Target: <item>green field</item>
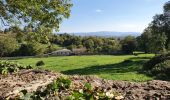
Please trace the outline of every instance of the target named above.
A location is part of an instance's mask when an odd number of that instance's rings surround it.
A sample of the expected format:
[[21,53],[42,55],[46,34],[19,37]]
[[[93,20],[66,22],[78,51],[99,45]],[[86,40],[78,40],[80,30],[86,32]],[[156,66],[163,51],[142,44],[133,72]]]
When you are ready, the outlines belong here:
[[[155,56],[152,54],[141,54],[137,56],[131,55],[113,56],[105,55],[85,56],[72,56],[58,57],[38,58],[21,58],[16,60],[12,60],[20,63],[28,65],[28,64],[35,65],[37,61],[43,60],[45,62],[45,66],[41,68],[45,69],[48,69],[54,71],[60,72],[67,75],[72,75],[76,74],[81,75],[96,75],[103,78],[107,79],[118,80],[137,81],[143,81],[152,80],[153,78],[141,73],[141,68],[144,63],[152,57]],[[126,60],[130,60],[131,61],[123,62]]]

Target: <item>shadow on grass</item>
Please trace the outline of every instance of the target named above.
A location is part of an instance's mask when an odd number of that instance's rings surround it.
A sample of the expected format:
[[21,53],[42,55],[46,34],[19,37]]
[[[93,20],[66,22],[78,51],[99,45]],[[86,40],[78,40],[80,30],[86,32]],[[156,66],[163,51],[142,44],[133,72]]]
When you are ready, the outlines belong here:
[[89,75],[96,74],[101,73],[99,74],[114,73],[123,73],[132,72],[136,72],[134,71],[140,72],[142,66],[146,61],[147,60],[143,60],[131,61],[133,60],[127,61],[126,60],[123,62],[114,64],[100,65],[93,66],[79,69],[76,69],[64,71],[60,72],[67,75],[72,75],[76,74],[81,75]]
[[4,57],[0,58],[0,60],[19,60],[23,59],[36,58],[47,58],[49,57],[41,56],[43,57],[39,56],[41,57],[37,56],[20,56],[16,57]]
[[17,60],[30,58],[36,58],[33,56],[23,56],[19,57],[4,57],[0,58],[0,60]]
[[153,57],[131,57],[133,58],[129,58],[129,60],[148,60],[152,58]]

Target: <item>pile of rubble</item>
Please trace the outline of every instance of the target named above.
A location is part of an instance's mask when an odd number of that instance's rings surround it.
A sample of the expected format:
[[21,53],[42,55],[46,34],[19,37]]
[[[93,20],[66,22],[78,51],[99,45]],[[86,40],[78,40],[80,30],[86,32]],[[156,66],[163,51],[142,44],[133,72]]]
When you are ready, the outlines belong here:
[[[157,80],[146,82],[140,83],[121,81],[117,81],[107,80],[99,78],[96,76],[83,76],[75,75],[73,76],[67,76],[72,82],[72,86],[76,88],[81,88],[82,85],[86,83],[90,83],[92,87],[99,87],[106,90],[111,89],[119,93],[123,96],[123,100],[153,100],[151,99],[158,100],[166,100],[170,99],[170,82],[165,81],[161,81]],[[0,75],[0,100],[2,99],[2,100],[8,97],[13,97],[19,95],[19,94],[21,90],[27,90],[28,92],[32,92],[37,90],[38,87],[42,87],[47,85],[54,81],[57,78],[65,76],[59,73],[55,73],[47,71],[33,70],[23,70],[19,72],[19,73],[7,75],[6,76],[2,75]]]

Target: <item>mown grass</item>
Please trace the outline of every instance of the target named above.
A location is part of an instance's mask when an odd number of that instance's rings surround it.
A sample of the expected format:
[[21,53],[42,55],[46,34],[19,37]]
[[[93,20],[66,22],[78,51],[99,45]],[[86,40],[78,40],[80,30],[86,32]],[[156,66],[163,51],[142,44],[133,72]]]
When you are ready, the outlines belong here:
[[116,80],[137,81],[139,82],[142,81],[152,80],[153,78],[141,73],[140,74],[141,70],[143,64],[152,57],[155,56],[152,54],[141,54],[137,56],[132,55],[128,55],[114,56],[105,55],[85,56],[72,56],[58,57],[38,58],[22,58],[14,60],[13,61],[28,65],[28,64],[35,65],[37,61],[39,61],[41,60],[45,62],[45,66],[41,68],[59,72],[60,72],[67,75],[72,75],[76,74],[81,75],[96,75],[103,78],[107,79]]

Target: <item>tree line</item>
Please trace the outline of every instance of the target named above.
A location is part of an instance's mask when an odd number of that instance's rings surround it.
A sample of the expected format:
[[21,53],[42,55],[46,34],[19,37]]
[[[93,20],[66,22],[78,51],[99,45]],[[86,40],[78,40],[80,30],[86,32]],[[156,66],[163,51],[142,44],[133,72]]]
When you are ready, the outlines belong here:
[[[136,38],[132,36],[128,36],[124,38],[120,39],[120,38],[109,37],[111,38],[99,37],[91,37],[93,36],[84,37],[66,34],[48,34],[48,36],[44,36],[35,32],[29,31],[26,30],[28,29],[19,29],[21,28],[14,26],[16,27],[11,27],[0,32],[0,45],[4,45],[0,47],[1,56],[29,56],[42,55],[48,53],[49,53],[58,49],[65,48],[72,50],[73,49],[77,49],[86,48],[86,54],[132,54],[135,49],[136,51],[137,47],[137,43]],[[61,48],[57,48],[57,46],[59,47]]]
[[[16,0],[16,2],[10,2],[10,0],[4,0],[0,2],[0,10],[1,20],[4,24],[4,26],[6,21],[10,26],[10,27],[0,32],[0,56],[31,56],[40,55],[54,51],[58,49],[57,45],[58,46],[70,49],[79,48],[87,48],[87,53],[92,54],[131,54],[135,51],[142,51],[146,53],[164,53],[169,51],[170,47],[170,2],[165,3],[162,14],[158,14],[153,17],[153,20],[144,31],[141,36],[138,37],[128,36],[124,38],[120,38],[88,37],[83,37],[66,34],[61,34],[59,35],[55,34],[51,34],[54,28],[58,31],[60,22],[65,18],[68,18],[70,14],[70,9],[72,5],[70,0],[42,1],[33,0],[33,4],[28,3],[28,1]],[[22,22],[26,23],[21,29]],[[51,8],[51,11],[47,10]],[[25,8],[22,7],[25,6]]]

